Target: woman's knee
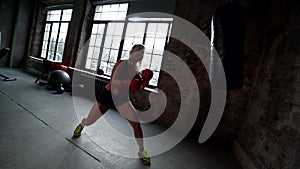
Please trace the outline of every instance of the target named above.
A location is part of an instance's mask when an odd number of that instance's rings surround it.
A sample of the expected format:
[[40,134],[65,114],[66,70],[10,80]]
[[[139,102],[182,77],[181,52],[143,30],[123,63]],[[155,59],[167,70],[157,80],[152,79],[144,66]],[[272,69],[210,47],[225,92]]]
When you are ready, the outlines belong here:
[[106,113],[109,108],[106,106],[105,106],[98,102],[95,103],[97,104],[101,114],[102,114],[102,115]]
[[141,130],[141,126],[140,123],[130,121],[130,123],[133,129],[136,130]]

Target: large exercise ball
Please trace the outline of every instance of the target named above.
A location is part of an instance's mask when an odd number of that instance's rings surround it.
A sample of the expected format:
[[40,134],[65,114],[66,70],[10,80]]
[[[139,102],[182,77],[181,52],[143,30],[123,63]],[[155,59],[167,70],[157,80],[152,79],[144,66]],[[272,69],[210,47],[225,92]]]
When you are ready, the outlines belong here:
[[63,93],[64,91],[63,86],[68,85],[71,83],[71,79],[69,75],[69,74],[62,70],[56,70],[52,72],[51,72],[49,77],[48,84],[49,85],[56,90],[57,90],[58,93]]

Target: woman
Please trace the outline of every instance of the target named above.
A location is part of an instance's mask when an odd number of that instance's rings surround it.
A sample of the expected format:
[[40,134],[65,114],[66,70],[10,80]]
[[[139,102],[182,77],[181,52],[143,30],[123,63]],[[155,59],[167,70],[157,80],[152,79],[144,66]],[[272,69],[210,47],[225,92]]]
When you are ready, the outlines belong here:
[[[107,110],[113,106],[115,106],[119,111],[128,121],[133,128],[135,137],[139,148],[138,154],[145,164],[150,165],[150,158],[144,148],[143,139],[143,133],[134,108],[132,106],[129,101],[128,94],[128,85],[132,91],[141,91],[147,84],[154,74],[148,69],[147,78],[144,74],[144,82],[143,79],[143,73],[140,78],[137,68],[137,63],[143,59],[144,51],[144,46],[140,44],[133,46],[130,52],[129,60],[119,60],[115,65],[112,71],[111,79],[109,83],[101,94],[97,96],[97,100],[94,104],[89,113],[87,117],[82,119],[82,122],[78,125],[74,131],[73,138],[79,138],[84,127],[92,124],[104,114]],[[135,81],[131,80],[134,75],[137,75]],[[99,107],[100,113],[98,110]]]

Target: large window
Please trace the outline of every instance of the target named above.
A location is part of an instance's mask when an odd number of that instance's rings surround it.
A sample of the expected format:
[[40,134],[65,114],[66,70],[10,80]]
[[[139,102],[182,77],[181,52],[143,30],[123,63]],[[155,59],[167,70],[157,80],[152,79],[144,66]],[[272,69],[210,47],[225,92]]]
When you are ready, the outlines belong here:
[[127,16],[128,3],[119,4],[99,5],[96,7],[93,25],[85,67],[87,69],[95,71],[98,69],[102,69],[107,76],[111,76],[112,69],[118,59],[127,59],[129,56],[129,51],[134,44],[145,44],[146,52],[141,63],[141,69],[150,68],[154,73],[154,78],[148,83],[152,86],[157,86],[164,49],[169,37],[172,23],[172,18],[130,18],[125,20],[126,14]]
[[99,68],[103,70],[105,75],[111,76],[112,67],[113,67],[117,60],[118,55],[118,51],[120,47],[120,43],[122,36],[124,25],[126,14],[127,16],[128,3],[122,3],[120,4],[100,5],[96,6],[93,26],[89,44],[89,46],[85,68],[96,71]]
[[65,44],[69,23],[71,19],[72,13],[72,9],[61,9],[59,10],[51,10],[47,11],[47,15],[45,28],[42,48],[41,57],[54,62],[62,62],[62,60]]
[[146,49],[144,57],[141,63],[141,68],[142,70],[147,68],[153,71],[154,75],[149,84],[153,86],[157,86],[159,76],[159,72],[161,68],[161,64],[164,50],[165,46],[169,39],[173,18],[130,18],[127,25],[126,34],[124,40],[124,45],[122,51],[121,59],[127,59],[129,51],[134,44],[144,44]]

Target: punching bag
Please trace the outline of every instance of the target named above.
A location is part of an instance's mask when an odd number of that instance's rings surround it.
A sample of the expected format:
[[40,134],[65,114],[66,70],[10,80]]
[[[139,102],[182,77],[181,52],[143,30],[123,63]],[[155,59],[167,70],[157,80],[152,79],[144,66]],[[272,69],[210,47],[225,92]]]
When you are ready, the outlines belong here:
[[[211,63],[210,75],[213,76],[217,76],[220,70],[214,68],[219,67],[212,64],[216,63],[214,60],[217,53],[220,58],[223,65],[224,70],[226,79],[227,90],[235,90],[241,88],[243,85],[243,76],[244,48],[245,20],[244,14],[244,10],[240,3],[236,1],[231,1],[219,6],[216,10],[213,15],[211,26],[212,26],[211,45]],[[217,77],[210,77],[215,78]]]

